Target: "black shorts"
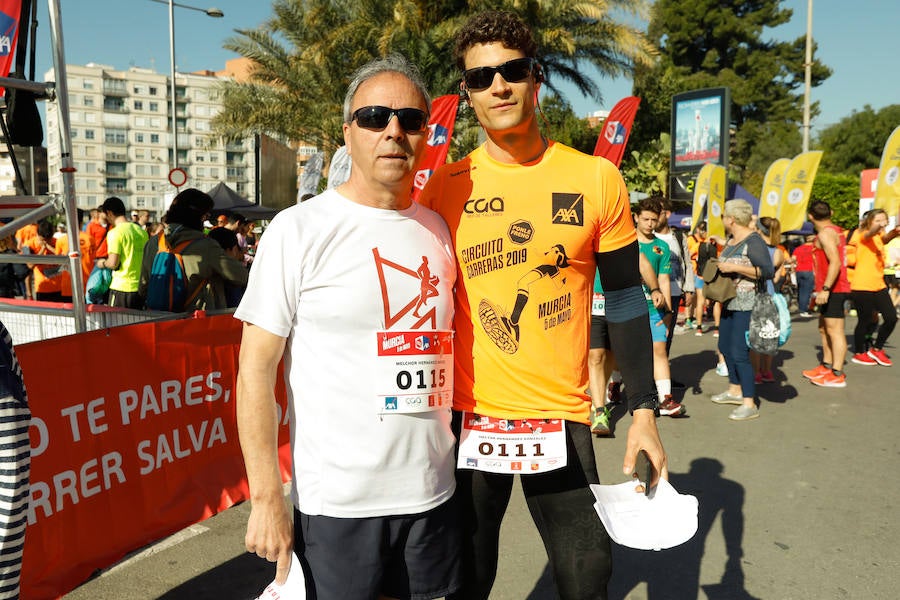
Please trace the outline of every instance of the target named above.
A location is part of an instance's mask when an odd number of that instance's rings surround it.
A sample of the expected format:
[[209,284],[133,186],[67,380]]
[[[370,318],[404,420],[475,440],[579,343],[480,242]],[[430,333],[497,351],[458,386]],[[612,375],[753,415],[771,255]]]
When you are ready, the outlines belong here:
[[605,316],[591,315],[590,345],[590,349],[610,349],[610,345],[607,320]]
[[303,565],[307,583],[307,595],[310,600],[374,599],[381,595],[399,599],[426,600],[443,597],[461,587],[461,530],[457,500],[450,500],[422,514],[360,518],[341,518],[307,515],[294,508],[294,548]]
[[841,293],[831,292],[829,296],[827,303],[823,305],[817,305],[817,309],[821,316],[828,318],[845,318],[844,306],[849,297],[849,293]]

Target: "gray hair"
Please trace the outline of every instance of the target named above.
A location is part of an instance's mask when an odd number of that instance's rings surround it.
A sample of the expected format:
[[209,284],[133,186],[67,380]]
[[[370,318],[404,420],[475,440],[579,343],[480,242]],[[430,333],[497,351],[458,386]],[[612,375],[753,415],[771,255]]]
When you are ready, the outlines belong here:
[[392,53],[384,57],[372,60],[355,71],[352,77],[345,96],[343,107],[343,121],[349,124],[352,116],[351,109],[355,96],[360,86],[369,79],[386,72],[394,72],[406,77],[420,92],[426,105],[426,113],[430,114],[431,106],[431,99],[422,77],[417,67],[404,56],[397,53]]
[[728,216],[734,218],[735,222],[743,226],[749,226],[753,213],[752,207],[746,200],[740,199],[734,199],[726,201],[724,211],[724,216]]

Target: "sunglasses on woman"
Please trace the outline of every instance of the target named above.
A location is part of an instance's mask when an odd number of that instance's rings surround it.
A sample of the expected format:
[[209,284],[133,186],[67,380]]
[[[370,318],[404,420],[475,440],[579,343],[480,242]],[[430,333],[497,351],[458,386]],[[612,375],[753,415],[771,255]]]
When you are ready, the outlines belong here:
[[356,120],[360,127],[376,130],[382,130],[386,128],[392,117],[396,115],[399,125],[407,132],[417,132],[423,130],[427,122],[427,115],[424,111],[414,108],[407,108],[393,109],[388,107],[375,105],[360,108],[352,113],[351,122]]
[[534,59],[525,57],[511,60],[496,66],[475,67],[464,71],[463,76],[466,87],[473,90],[488,88],[492,83],[495,75],[498,71],[505,81],[509,83],[516,83],[524,80],[533,72]]

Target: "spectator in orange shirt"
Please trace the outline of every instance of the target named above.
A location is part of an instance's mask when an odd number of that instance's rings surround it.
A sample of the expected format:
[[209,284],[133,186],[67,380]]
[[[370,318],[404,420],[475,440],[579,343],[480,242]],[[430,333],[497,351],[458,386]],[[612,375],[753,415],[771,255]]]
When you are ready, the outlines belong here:
[[[32,264],[33,282],[33,294],[35,300],[57,302],[62,301],[61,286],[60,265],[36,265]],[[53,237],[54,228],[49,221],[44,220],[37,225],[37,235],[29,240],[27,247],[32,255],[50,255],[55,254],[55,243]]]
[[[86,231],[78,231],[80,261],[82,269],[82,286],[86,283],[89,275],[93,267],[96,249],[93,238]],[[62,270],[60,280],[61,294],[64,301],[71,301],[72,295],[72,280],[71,276],[67,270]],[[55,253],[59,255],[68,255],[69,246],[68,237],[69,236],[65,235],[56,239]],[[78,216],[79,222],[82,220],[84,211],[78,208]]]
[[[847,262],[854,267],[854,276],[851,282],[851,297],[857,310],[857,324],[854,331],[855,354],[851,360],[856,364],[891,366],[892,362],[882,348],[896,325],[898,319],[884,280],[885,257],[884,246],[900,234],[900,226],[885,232],[888,222],[887,213],[881,209],[875,209],[866,213],[860,226],[853,234],[847,246]],[[877,336],[868,348],[867,337],[877,328]],[[882,321],[879,327],[875,313],[880,313]]]

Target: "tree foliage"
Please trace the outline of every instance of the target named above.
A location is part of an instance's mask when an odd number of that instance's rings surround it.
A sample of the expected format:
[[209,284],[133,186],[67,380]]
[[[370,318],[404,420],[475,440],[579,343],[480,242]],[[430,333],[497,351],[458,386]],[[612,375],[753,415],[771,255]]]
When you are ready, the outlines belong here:
[[860,185],[858,172],[855,176],[844,174],[837,174],[819,171],[815,179],[810,196],[812,200],[822,200],[828,203],[833,212],[832,221],[846,229],[858,226],[859,216],[859,201]]
[[[802,120],[805,38],[782,42],[764,39],[764,31],[790,21],[792,10],[781,8],[781,0],[737,0],[733,2],[714,0],[657,0],[652,10],[647,36],[660,47],[660,61],[656,66],[636,68],[634,90],[643,102],[635,123],[634,140],[639,149],[657,139],[660,132],[669,131],[671,116],[671,97],[674,93],[711,87],[730,87],[733,104],[731,116],[735,137],[730,159],[733,178],[742,181],[745,170],[762,171],[776,158],[793,155],[800,144],[800,125]],[[812,85],[817,86],[830,75],[830,69],[814,59],[812,67]],[[814,102],[810,112],[817,115],[818,107]]]
[[[258,29],[239,30],[225,47],[252,60],[255,66],[249,81],[223,83],[223,109],[212,122],[216,133],[225,138],[240,138],[260,131],[283,139],[302,140],[330,151],[341,145],[341,104],[351,73],[369,59],[400,51],[419,66],[433,95],[456,93],[460,75],[451,56],[454,35],[470,15],[486,9],[504,9],[518,13],[533,29],[546,77],[546,86],[553,92],[562,81],[571,81],[579,90],[601,100],[601,92],[593,80],[585,76],[584,63],[593,64],[602,74],[616,76],[630,71],[634,64],[652,64],[654,49],[639,29],[619,21],[613,15],[644,15],[648,0],[367,0],[273,0],[273,15]],[[467,138],[473,135],[464,124],[459,134]]]
[[652,195],[664,195],[666,191],[671,143],[671,139],[669,133],[661,133],[658,139],[651,144],[647,144],[640,150],[632,150],[622,165],[622,173],[629,190],[642,192]]
[[851,175],[857,178],[863,169],[879,168],[884,146],[893,130],[900,125],[900,104],[893,104],[876,111],[868,104],[860,111],[855,111],[837,123],[824,129],[818,137],[818,147],[823,150],[822,167],[833,173]]

